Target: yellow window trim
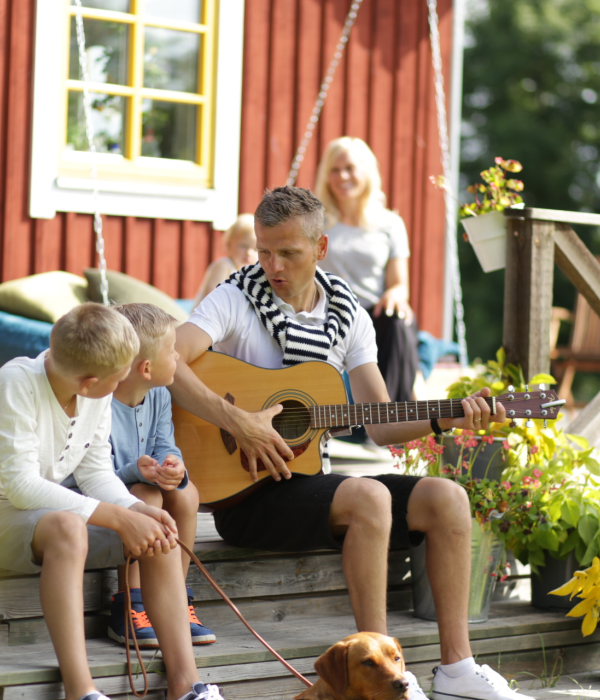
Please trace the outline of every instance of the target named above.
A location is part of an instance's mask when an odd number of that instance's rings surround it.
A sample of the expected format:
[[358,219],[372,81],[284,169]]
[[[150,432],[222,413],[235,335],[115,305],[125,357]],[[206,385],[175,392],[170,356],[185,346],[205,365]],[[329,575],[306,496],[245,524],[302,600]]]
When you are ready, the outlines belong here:
[[[98,179],[146,182],[209,188],[213,186],[214,132],[214,85],[216,81],[216,62],[217,0],[203,0],[204,23],[175,22],[141,14],[144,0],[132,0],[132,14],[83,7],[82,17],[117,22],[131,25],[128,60],[128,85],[89,83],[90,92],[126,97],[128,102],[124,127],[125,154],[119,163],[109,164],[97,162]],[[145,25],[194,33],[203,36],[198,55],[198,93],[187,93],[143,87],[143,46]],[[180,162],[157,158],[151,167],[140,163],[141,151],[141,106],[144,99],[197,105],[195,163]],[[59,177],[90,179],[89,162],[75,162],[65,154],[68,112],[67,108],[69,92],[83,91],[83,82],[68,78],[71,18],[76,15],[76,7],[70,4],[70,0],[64,0],[67,7],[65,14],[67,40],[64,45],[64,97],[62,101],[60,154],[58,169]]]

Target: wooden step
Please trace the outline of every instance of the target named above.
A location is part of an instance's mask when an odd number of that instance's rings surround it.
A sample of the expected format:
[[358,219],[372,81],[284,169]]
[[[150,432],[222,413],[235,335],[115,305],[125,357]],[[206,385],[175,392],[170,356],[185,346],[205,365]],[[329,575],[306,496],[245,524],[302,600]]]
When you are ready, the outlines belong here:
[[[562,660],[562,675],[589,670],[600,652],[600,631],[584,639],[580,631],[580,621],[564,617],[562,613],[538,612],[525,603],[495,603],[488,622],[469,626],[473,649],[478,660],[513,676],[525,671],[539,676],[558,659]],[[271,697],[265,689],[270,688],[278,698],[290,698],[303,688],[239,623],[231,621],[219,627],[217,643],[194,649],[203,680],[220,684],[225,698]],[[255,627],[280,653],[302,672],[311,670],[315,658],[336,641],[355,631],[352,615],[341,615],[324,619],[299,615],[292,621],[286,617],[284,623],[268,620],[256,621]],[[4,648],[0,662],[0,687],[4,688],[3,700],[34,697],[38,700],[59,700],[64,697],[52,645],[46,644]],[[416,619],[408,611],[389,613],[390,633],[398,637],[403,645],[408,665],[428,685],[432,667],[439,662],[439,640],[436,623]],[[87,646],[91,669],[99,687],[114,698],[127,691],[124,649],[107,640],[89,640]],[[143,654],[150,669],[159,672],[150,674],[152,688],[159,690],[166,686],[160,654],[148,651]]]

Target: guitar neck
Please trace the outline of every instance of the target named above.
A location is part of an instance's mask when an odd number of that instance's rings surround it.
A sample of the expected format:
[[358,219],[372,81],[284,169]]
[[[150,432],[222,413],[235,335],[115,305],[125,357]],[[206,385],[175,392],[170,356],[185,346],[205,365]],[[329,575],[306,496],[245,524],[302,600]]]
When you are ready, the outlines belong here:
[[[464,411],[461,403],[462,399],[447,399],[445,400],[417,401],[381,403],[346,404],[313,406],[309,408],[311,420],[311,427],[317,429],[388,423],[408,422],[444,418],[458,418],[464,416]],[[484,399],[491,409],[491,414],[495,413],[496,397],[489,397]]]

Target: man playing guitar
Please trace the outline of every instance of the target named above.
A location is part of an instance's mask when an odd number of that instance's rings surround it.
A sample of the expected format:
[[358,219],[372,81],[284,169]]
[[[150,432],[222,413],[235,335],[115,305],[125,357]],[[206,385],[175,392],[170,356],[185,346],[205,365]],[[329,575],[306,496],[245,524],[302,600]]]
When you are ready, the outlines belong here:
[[[316,266],[328,253],[321,202],[307,190],[283,186],[265,194],[254,215],[260,263],[242,269],[208,296],[186,322],[177,329],[177,348],[180,358],[172,391],[174,403],[229,432],[246,454],[254,480],[261,462],[273,477],[239,503],[215,512],[216,529],[231,544],[274,551],[292,551],[332,548],[342,549],[343,567],[358,630],[387,634],[386,597],[388,548],[418,544],[427,536],[427,568],[437,612],[442,662],[435,675],[432,697],[438,700],[460,697],[487,700],[524,700],[493,670],[476,665],[470,650],[467,617],[470,573],[470,509],[465,491],[451,480],[388,474],[368,479],[329,474],[292,476],[286,464],[294,455],[270,422],[281,409],[279,405],[257,413],[246,413],[209,390],[188,366],[210,348],[259,366],[276,369],[309,359],[324,359],[339,370],[347,369],[356,402],[389,402],[386,387],[377,365],[377,353],[372,323],[342,280],[326,275]],[[484,430],[491,423],[488,388],[462,401],[464,417],[369,425],[366,430],[378,445],[403,443],[426,434],[457,428]],[[497,402],[494,420],[504,422],[506,410]],[[411,683],[412,698],[425,696],[414,679]]]

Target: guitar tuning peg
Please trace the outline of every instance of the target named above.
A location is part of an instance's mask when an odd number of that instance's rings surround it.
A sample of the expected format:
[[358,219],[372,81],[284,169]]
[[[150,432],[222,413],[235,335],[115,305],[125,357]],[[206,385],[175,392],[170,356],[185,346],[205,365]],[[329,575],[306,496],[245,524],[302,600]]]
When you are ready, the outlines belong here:
[[544,383],[540,383],[538,388],[540,389],[538,390],[544,391],[546,389],[546,385]]
[[507,391],[511,393],[515,391],[515,387],[512,384],[507,387]]
[[514,428],[516,428],[518,424],[517,424],[516,420],[513,419],[509,424],[509,427]]
[[534,426],[534,422],[530,419],[528,419],[525,424],[527,428],[533,428]]
[[525,391],[528,392],[529,390],[529,388],[528,383],[525,387]]
[[547,419],[544,419],[543,422],[544,429],[548,428],[547,427]]

